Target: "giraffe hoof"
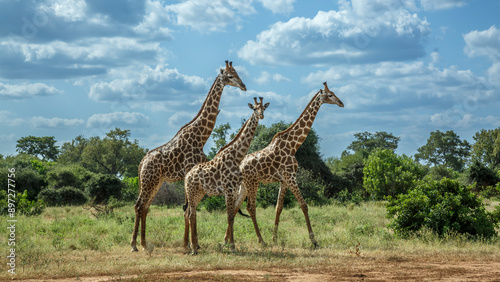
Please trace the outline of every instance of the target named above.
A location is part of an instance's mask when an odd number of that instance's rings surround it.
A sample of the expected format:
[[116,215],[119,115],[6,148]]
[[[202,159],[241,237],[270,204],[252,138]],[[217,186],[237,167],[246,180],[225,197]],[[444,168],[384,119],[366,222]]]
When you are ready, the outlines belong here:
[[137,247],[133,246],[135,247],[132,247],[131,252],[138,252],[138,251]]

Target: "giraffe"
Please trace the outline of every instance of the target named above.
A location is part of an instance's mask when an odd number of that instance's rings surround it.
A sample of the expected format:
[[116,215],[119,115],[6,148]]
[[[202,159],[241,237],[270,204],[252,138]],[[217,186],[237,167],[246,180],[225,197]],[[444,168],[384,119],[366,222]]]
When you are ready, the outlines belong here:
[[233,232],[235,202],[238,194],[238,187],[241,182],[243,177],[239,169],[240,163],[246,154],[255,133],[259,120],[264,118],[264,112],[270,103],[262,104],[264,98],[260,97],[260,102],[257,102],[257,98],[254,98],[254,104],[248,104],[253,111],[251,116],[242,127],[238,133],[231,142],[221,148],[213,159],[207,162],[196,165],[185,175],[185,192],[187,196],[187,205],[185,211],[185,223],[184,246],[188,252],[189,229],[191,228],[191,248],[193,254],[197,254],[199,248],[196,225],[196,207],[206,193],[209,196],[224,194],[225,198],[228,222],[228,231],[224,241],[229,240],[231,251],[235,251]]
[[296,181],[296,174],[298,167],[298,162],[295,157],[296,152],[305,140],[311,128],[317,113],[321,105],[325,103],[330,104],[335,104],[340,107],[344,107],[343,103],[333,92],[329,90],[326,82],[324,82],[324,89],[320,89],[311,100],[297,120],[287,129],[276,134],[271,142],[268,146],[261,150],[248,155],[244,158],[240,165],[240,169],[243,175],[243,180],[240,186],[239,197],[235,207],[237,211],[247,194],[247,209],[252,219],[259,243],[264,244],[256,219],[256,196],[259,183],[267,183],[280,182],[280,187],[276,210],[275,224],[273,234],[273,240],[276,244],[279,219],[283,207],[283,203],[287,188],[290,188],[299,203],[305,217],[310,239],[315,247],[318,247],[309,219],[307,205],[301,194]]
[[237,87],[246,92],[246,87],[239,77],[231,62],[225,61],[225,69],[220,69],[220,73],[216,78],[205,100],[198,113],[193,120],[183,126],[171,140],[165,144],[148,152],[140,163],[138,168],[139,184],[139,195],[135,205],[135,222],[131,242],[132,251],[138,251],[136,246],[139,227],[141,224],[141,244],[145,250],[147,247],[145,234],[147,213],[153,199],[164,181],[171,182],[183,180],[186,173],[196,164],[206,161],[207,159],[203,152],[203,148],[209,137],[214,127],[219,110],[218,109],[220,100],[223,90],[226,85]]

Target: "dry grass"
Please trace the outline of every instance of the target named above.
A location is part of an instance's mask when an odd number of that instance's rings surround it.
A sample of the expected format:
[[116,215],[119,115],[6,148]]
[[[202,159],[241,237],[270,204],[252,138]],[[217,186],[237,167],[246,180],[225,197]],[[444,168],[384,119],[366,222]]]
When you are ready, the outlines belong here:
[[[257,209],[257,215],[263,237],[268,243],[267,248],[258,244],[251,220],[241,217],[236,217],[235,228],[236,254],[230,254],[228,248],[222,244],[226,225],[225,212],[209,213],[203,210],[198,212],[198,227],[200,243],[202,247],[198,256],[185,255],[182,245],[184,220],[181,208],[152,207],[148,219],[148,242],[156,247],[150,252],[131,253],[129,244],[134,217],[132,204],[115,210],[113,215],[105,218],[95,219],[88,210],[77,207],[48,208],[40,217],[18,217],[16,233],[17,243],[16,250],[17,264],[15,277],[8,273],[6,263],[0,266],[0,279],[23,279],[94,278],[119,278],[142,281],[158,279],[194,279],[206,277],[217,280],[243,279],[247,276],[271,280],[292,279],[292,274],[328,275],[339,278],[338,274],[343,273],[352,278],[359,273],[363,275],[387,274],[382,279],[426,278],[420,275],[426,268],[431,276],[443,269],[451,273],[464,273],[465,266],[455,270],[442,266],[480,263],[485,268],[500,261],[500,240],[484,241],[471,241],[457,234],[441,239],[428,231],[407,240],[399,238],[386,228],[385,207],[382,202],[369,202],[361,205],[310,207],[310,217],[320,248],[312,250],[302,211],[298,208],[284,210],[281,217],[278,244],[271,244],[274,221],[274,209]],[[0,244],[3,250],[7,249],[6,218],[0,224],[1,235]],[[389,266],[405,267],[407,271],[391,271]],[[415,275],[405,277],[405,273]],[[473,280],[474,276],[467,277]]]

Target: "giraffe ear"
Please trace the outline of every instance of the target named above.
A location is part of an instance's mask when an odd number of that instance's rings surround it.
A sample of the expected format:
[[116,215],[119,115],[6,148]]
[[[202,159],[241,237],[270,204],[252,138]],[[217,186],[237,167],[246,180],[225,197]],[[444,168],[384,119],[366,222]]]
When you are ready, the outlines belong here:
[[269,102],[264,105],[264,109],[268,109],[266,108],[271,104]]
[[253,110],[254,110],[254,108],[253,104],[249,103],[248,104],[249,108]]
[[224,70],[222,69],[220,69],[220,74],[223,74],[224,72]]

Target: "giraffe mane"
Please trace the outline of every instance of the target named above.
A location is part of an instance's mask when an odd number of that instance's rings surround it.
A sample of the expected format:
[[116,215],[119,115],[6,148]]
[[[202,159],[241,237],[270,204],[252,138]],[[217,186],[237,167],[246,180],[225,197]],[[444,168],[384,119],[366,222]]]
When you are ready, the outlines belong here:
[[306,111],[313,102],[317,96],[321,93],[321,90],[319,90],[313,97],[305,108],[301,114],[291,126],[285,130],[280,132],[276,133],[271,142],[271,143],[276,140],[275,139],[279,138],[283,135],[287,134],[301,119],[305,113]]
[[212,91],[216,84],[219,79],[220,75],[218,75],[215,80],[210,89],[208,93],[209,93],[206,97],[199,111],[193,119],[180,128],[179,132],[192,123],[200,116],[202,112],[206,105],[210,95],[209,95]]

